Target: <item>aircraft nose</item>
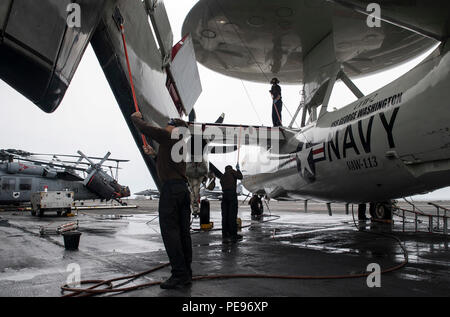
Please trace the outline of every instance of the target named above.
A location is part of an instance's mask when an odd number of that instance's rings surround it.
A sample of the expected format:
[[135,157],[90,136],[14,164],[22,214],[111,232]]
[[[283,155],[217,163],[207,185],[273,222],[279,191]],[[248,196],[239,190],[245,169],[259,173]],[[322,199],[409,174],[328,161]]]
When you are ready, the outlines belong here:
[[122,188],[121,196],[124,197],[129,197],[131,193],[129,187],[127,186],[123,187]]

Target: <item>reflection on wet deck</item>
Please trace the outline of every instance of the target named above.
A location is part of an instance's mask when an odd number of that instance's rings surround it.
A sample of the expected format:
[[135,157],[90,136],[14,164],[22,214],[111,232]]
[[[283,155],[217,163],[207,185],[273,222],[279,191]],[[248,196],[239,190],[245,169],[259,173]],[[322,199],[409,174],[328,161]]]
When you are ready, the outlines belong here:
[[[393,235],[399,238],[408,252],[408,265],[400,270],[382,276],[382,288],[376,289],[368,288],[364,279],[341,280],[305,281],[250,279],[203,281],[195,282],[187,293],[162,291],[159,287],[148,288],[121,295],[128,296],[238,296],[355,296],[434,295],[447,296],[450,290],[449,283],[450,256],[447,237],[441,234],[415,233],[409,222],[404,233],[400,217],[395,216],[393,224],[354,221],[352,214],[346,214],[344,205],[333,204],[333,217],[329,216],[325,204],[309,203],[308,213],[303,212],[303,202],[271,202],[265,213],[278,216],[264,218],[264,222],[251,220],[249,205],[240,205],[244,240],[238,244],[222,244],[220,225],[221,219],[219,202],[211,202],[211,219],[214,223],[215,230],[207,232],[194,231],[192,235],[194,254],[193,270],[195,275],[250,273],[254,274],[315,275],[347,274],[364,272],[370,263],[379,263],[383,269],[403,262],[404,252],[398,242],[388,236]],[[49,216],[35,218],[26,213],[14,211],[0,213],[0,296],[60,296],[60,285],[67,283],[67,264],[78,263],[82,270],[82,278],[103,279],[142,271],[168,261],[160,235],[156,201],[135,201],[141,208],[130,210],[81,211],[75,218],[61,218]],[[79,229],[82,233],[79,252],[65,252],[61,236],[54,235],[43,238],[39,236],[39,227],[44,226],[57,226],[74,220],[79,222]],[[144,278],[145,281],[161,280],[170,275],[170,269],[164,269]],[[192,228],[199,229],[199,219],[194,219]]]

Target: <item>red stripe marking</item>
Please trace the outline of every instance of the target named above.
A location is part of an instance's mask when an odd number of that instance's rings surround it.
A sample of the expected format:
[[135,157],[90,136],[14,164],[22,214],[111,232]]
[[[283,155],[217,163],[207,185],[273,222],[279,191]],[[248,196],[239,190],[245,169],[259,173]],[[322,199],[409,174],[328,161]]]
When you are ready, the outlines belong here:
[[[129,60],[128,52],[126,43],[124,26],[122,25],[119,27],[121,28],[121,32],[126,60],[129,76],[130,84],[132,91],[133,100],[136,112],[140,112],[137,101],[134,84],[133,82],[131,68]],[[142,141],[144,146],[147,146],[148,144],[144,134],[141,134]]]
[[313,155],[320,154],[318,153],[323,153],[324,152],[324,148],[321,148],[313,151]]

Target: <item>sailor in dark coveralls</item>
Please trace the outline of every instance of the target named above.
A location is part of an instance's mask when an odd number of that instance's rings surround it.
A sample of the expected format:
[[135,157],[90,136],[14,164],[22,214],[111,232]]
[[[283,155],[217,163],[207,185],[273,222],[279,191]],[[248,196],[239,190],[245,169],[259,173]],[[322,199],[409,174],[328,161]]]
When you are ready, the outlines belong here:
[[263,209],[262,201],[259,195],[254,193],[248,204],[251,206],[251,215],[252,219],[258,220],[262,219]]
[[238,204],[236,188],[237,188],[237,179],[243,179],[243,175],[239,169],[239,165],[237,165],[237,171],[230,166],[226,166],[225,172],[220,179],[223,195],[221,204],[222,214],[222,236],[223,242],[227,243],[232,242],[236,242],[242,239],[242,236],[237,234],[237,224]]
[[278,85],[279,81],[276,77],[271,80],[272,87],[270,91],[270,92],[272,96],[272,118],[273,126],[275,127],[282,126],[281,115],[283,102],[282,104],[281,89],[282,88]]
[[[171,120],[165,128],[154,127],[144,122],[141,112],[137,112],[132,115],[132,120],[137,129],[149,138],[159,143],[159,149],[157,155],[157,172],[162,185],[160,194],[159,207],[159,218],[162,237],[165,247],[172,269],[172,276],[160,285],[161,288],[168,289],[181,288],[190,285],[192,280],[192,272],[191,268],[192,256],[192,245],[190,233],[190,219],[191,215],[190,206],[190,193],[187,185],[186,170],[186,162],[182,161],[178,163],[174,162],[171,156],[172,147],[180,140],[171,138],[172,131],[177,127],[188,127],[184,121],[177,119]],[[148,155],[154,154],[153,149],[149,146],[144,146],[144,152]]]

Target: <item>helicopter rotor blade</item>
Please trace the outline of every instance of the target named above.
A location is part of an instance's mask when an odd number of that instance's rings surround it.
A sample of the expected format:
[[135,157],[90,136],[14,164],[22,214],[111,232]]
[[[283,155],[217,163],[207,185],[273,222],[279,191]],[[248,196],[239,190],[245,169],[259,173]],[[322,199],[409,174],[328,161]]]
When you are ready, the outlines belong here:
[[[58,154],[53,154],[35,153],[30,153],[31,155],[44,156],[53,156],[55,155],[59,157],[65,157],[80,158],[80,155],[76,155]],[[130,160],[121,159],[109,158],[108,157],[107,161],[122,162],[129,162]],[[104,158],[100,157],[97,157],[87,156],[87,158],[97,160],[101,160]]]
[[28,162],[35,163],[43,165],[47,165],[53,167],[58,167],[67,169],[68,168],[80,171],[86,171],[86,169],[74,167],[72,167],[65,165],[57,164],[49,162],[40,161],[31,159],[22,158],[18,158],[19,160]]
[[[62,160],[61,163],[74,164],[74,166],[80,165],[84,165],[91,166],[91,164],[86,162],[72,161],[70,161]],[[110,165],[103,165],[103,167],[115,169],[122,169],[122,168]],[[71,166],[69,165],[66,167],[70,168]]]
[[[0,157],[0,158],[5,159],[5,161],[7,156],[13,159],[54,167],[64,168],[64,169],[81,171],[85,172],[89,169],[87,168],[76,167],[79,165],[94,166],[98,166],[102,167],[106,161],[112,161],[117,163],[117,166],[105,165],[104,167],[117,170],[122,169],[118,166],[120,162],[129,162],[129,160],[114,159],[108,158],[111,154],[109,151],[103,158],[97,157],[89,157],[80,151],[78,151],[79,156],[73,155],[51,154],[42,154],[27,152],[19,150],[6,150],[2,149],[0,152],[0,156],[3,155],[5,158]],[[79,158],[76,162],[72,161],[62,160],[58,156],[64,157],[68,157]],[[52,159],[42,158],[31,158],[34,156],[50,156]],[[83,162],[81,161],[84,159],[88,160],[89,163]],[[100,162],[96,163],[91,160],[100,160]],[[66,165],[68,164],[74,164],[72,165]]]
[[79,150],[76,152],[82,157],[88,161],[92,166],[95,166],[95,163],[91,161],[91,159],[87,157],[84,153]]
[[100,166],[102,166],[107,159],[108,159],[111,154],[112,153],[108,151],[106,155],[104,157],[98,164]]

